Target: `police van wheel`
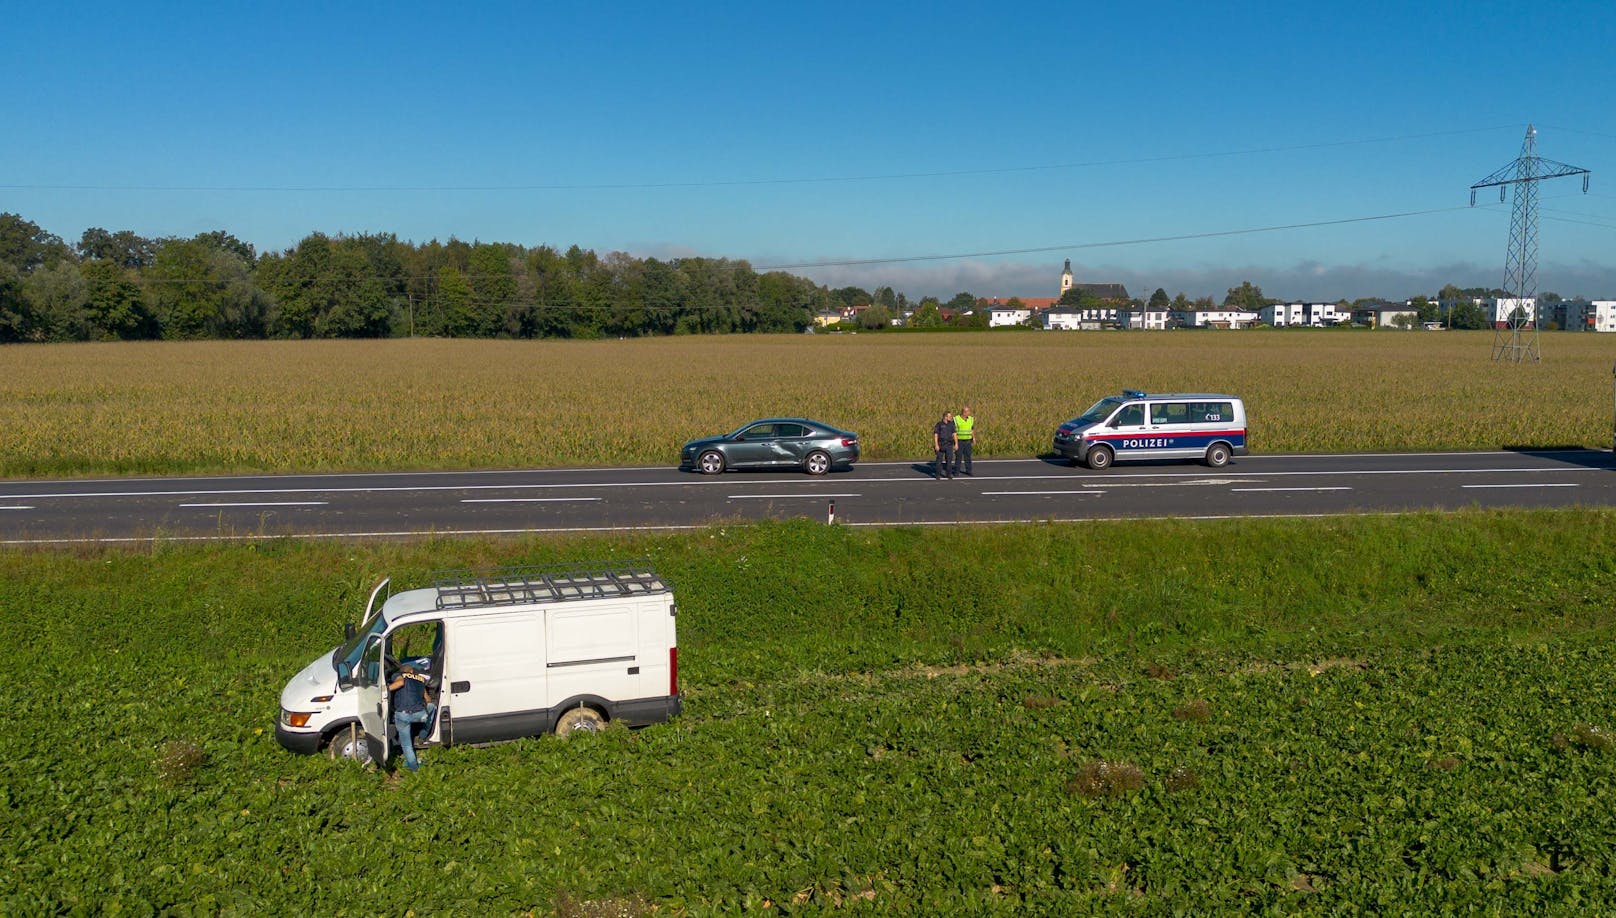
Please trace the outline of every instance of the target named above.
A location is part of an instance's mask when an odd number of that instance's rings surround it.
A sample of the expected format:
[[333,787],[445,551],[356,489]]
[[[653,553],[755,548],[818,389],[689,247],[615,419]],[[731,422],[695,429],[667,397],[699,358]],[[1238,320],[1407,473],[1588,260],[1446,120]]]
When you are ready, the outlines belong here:
[[555,732],[558,737],[566,738],[575,733],[597,733],[603,730],[606,724],[604,717],[591,708],[581,706],[567,711],[557,722]]
[[1205,461],[1206,465],[1212,468],[1221,468],[1229,462],[1230,456],[1229,448],[1222,443],[1211,445],[1206,454]]
[[1113,455],[1109,447],[1099,446],[1090,449],[1087,455],[1087,465],[1094,470],[1104,470],[1112,465]]
[[327,753],[332,760],[349,760],[368,765],[372,762],[371,752],[361,727],[357,724],[351,724],[336,731],[331,737],[327,745]]

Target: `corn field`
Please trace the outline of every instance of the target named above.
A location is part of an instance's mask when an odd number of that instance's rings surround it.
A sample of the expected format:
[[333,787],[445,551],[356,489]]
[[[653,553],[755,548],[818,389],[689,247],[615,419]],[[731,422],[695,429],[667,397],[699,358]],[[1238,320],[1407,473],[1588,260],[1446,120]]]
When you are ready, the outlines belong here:
[[673,464],[681,442],[770,414],[814,417],[861,433],[866,460],[927,456],[930,425],[945,408],[973,407],[979,456],[1026,456],[1048,451],[1053,428],[1103,395],[1122,390],[1227,392],[1246,398],[1254,452],[1452,450],[1611,444],[1614,340],[1588,333],[1545,333],[1541,365],[1512,366],[1491,361],[1492,332],[1180,331],[1163,333],[1008,333],[686,337],[591,341],[422,340],[191,342],[13,345],[0,348],[0,473],[8,476]]

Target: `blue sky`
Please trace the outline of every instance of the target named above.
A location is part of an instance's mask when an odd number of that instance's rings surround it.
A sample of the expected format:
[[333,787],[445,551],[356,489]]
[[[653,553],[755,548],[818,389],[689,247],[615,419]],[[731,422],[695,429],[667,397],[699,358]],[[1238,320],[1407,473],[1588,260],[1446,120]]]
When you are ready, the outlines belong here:
[[[473,239],[657,255],[724,256],[792,270],[832,285],[890,283],[909,294],[1054,295],[1062,259],[1071,258],[1081,280],[1217,295],[1249,278],[1272,296],[1313,299],[1434,292],[1442,283],[1501,284],[1510,210],[1487,194],[1470,210],[1468,186],[1515,158],[1528,122],[1537,123],[1539,154],[1594,171],[1588,196],[1574,178],[1542,185],[1539,289],[1616,298],[1616,3],[1101,4],[800,4],[329,4],[76,4],[70,15],[43,3],[9,10],[0,48],[13,79],[0,100],[0,211],[16,212],[72,242],[91,225],[161,237],[225,229],[269,252],[312,233],[396,232],[402,239]],[[1169,241],[1129,242],[1416,212],[1419,216]]]

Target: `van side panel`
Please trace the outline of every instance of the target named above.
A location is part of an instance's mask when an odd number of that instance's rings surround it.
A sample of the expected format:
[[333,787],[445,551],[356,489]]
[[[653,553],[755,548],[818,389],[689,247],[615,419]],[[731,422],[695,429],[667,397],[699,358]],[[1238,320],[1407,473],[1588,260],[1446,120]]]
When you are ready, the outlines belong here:
[[545,661],[546,639],[542,612],[528,611],[449,621],[442,705],[452,711],[452,743],[470,743],[537,735],[548,730],[551,722]]
[[555,607],[548,612],[549,657],[546,663],[549,696],[556,704],[572,696],[593,695],[615,702],[638,697],[639,677],[633,673],[641,664],[638,642],[639,621],[632,604],[574,609]]

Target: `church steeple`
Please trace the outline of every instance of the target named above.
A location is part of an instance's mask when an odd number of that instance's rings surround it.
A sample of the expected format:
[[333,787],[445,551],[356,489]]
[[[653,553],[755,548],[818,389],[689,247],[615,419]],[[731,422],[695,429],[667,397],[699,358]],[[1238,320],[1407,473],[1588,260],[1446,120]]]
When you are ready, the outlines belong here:
[[1072,271],[1069,258],[1065,260],[1060,283],[1060,294],[1063,295],[1072,288],[1074,284]]

